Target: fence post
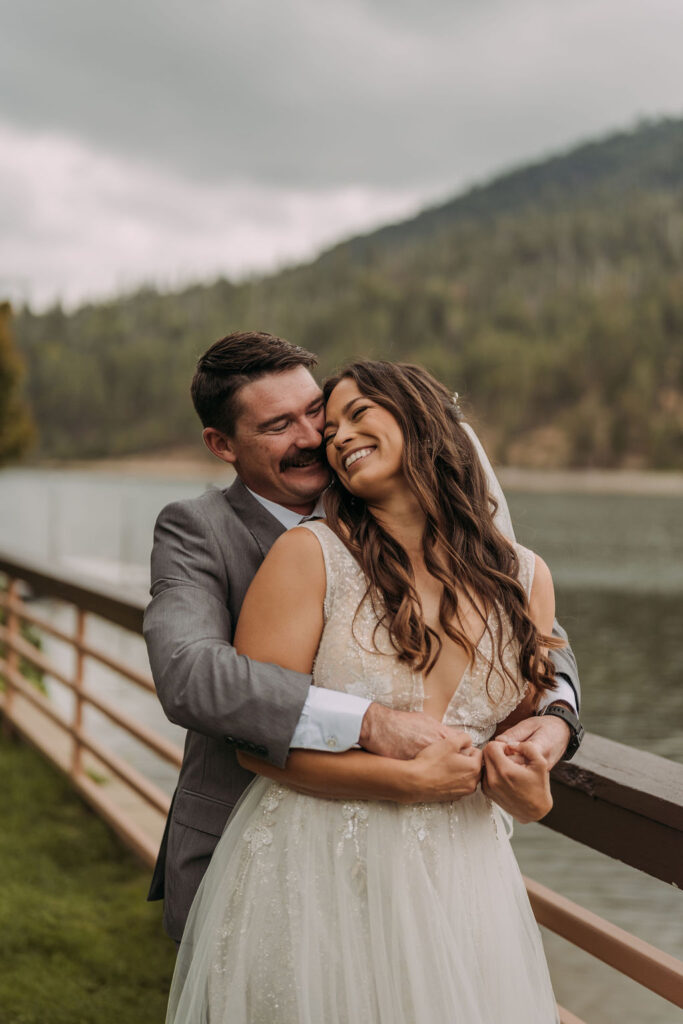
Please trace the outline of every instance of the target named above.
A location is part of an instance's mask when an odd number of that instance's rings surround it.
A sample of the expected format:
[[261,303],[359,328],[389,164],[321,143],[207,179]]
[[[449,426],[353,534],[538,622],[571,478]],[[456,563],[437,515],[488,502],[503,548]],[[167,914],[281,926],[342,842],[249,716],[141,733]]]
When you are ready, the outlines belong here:
[[83,645],[85,638],[86,613],[81,607],[77,608],[76,628],[74,642],[76,656],[75,660],[74,685],[74,706],[73,725],[74,729],[71,764],[71,775],[73,779],[82,773],[82,746],[80,738],[83,719],[83,702],[84,666],[85,656],[83,652]]
[[19,657],[16,647],[16,641],[20,633],[20,620],[12,606],[13,602],[19,599],[19,579],[11,578],[8,588],[7,594],[10,604],[8,608],[6,625],[8,638],[7,643],[6,663],[7,667],[4,712],[2,724],[2,735],[7,738],[13,735],[12,722],[12,708],[15,692],[11,675],[19,670]]

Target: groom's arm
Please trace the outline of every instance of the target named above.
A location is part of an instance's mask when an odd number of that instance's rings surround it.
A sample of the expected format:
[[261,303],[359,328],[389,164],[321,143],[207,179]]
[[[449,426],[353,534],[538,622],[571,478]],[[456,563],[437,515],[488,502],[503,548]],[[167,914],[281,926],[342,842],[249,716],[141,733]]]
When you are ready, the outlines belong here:
[[[564,757],[570,737],[570,729],[566,723],[554,716],[531,716],[502,733],[499,738],[514,742],[532,741],[551,767]],[[576,660],[567,638],[567,634],[555,618],[551,634],[567,642],[567,647],[550,651],[550,657],[555,667],[556,689],[544,695],[539,705],[538,712],[553,703],[564,703],[578,715],[580,700],[580,684]],[[505,496],[485,451],[472,427],[463,421],[463,426],[474,445],[487,478],[489,492],[495,500],[497,507],[493,517],[498,530],[511,541],[515,541],[514,529]]]
[[152,559],[152,599],[146,610],[143,629],[158,697],[169,720],[183,727],[249,749],[276,765],[285,764],[292,738],[312,682],[309,674],[286,671],[276,665],[259,664],[237,654],[232,641],[235,626],[227,604],[230,582],[225,561],[208,518],[200,506],[193,502],[177,502],[164,508],[156,523]]

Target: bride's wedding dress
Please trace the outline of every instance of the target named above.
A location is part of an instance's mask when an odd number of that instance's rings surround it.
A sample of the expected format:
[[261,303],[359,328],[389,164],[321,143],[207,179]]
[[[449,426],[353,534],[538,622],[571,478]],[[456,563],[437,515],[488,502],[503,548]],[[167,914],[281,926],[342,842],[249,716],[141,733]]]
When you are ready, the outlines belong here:
[[[179,1024],[449,1024],[555,1024],[558,1018],[540,938],[499,810],[480,791],[451,804],[399,805],[387,802],[347,801],[309,797],[260,777],[250,785],[228,823],[192,907],[178,957],[167,1021]],[[362,695],[397,709],[423,709],[423,679],[397,658],[367,599],[355,614],[367,586],[357,562],[323,522],[305,524],[321,541],[327,575],[324,629],[314,668],[315,684]],[[486,633],[448,706],[444,721],[467,731],[476,745],[483,745],[521,698],[496,666],[485,688],[492,643]],[[534,564],[533,554],[517,544],[521,583],[530,591]],[[517,674],[514,643],[503,655]]]

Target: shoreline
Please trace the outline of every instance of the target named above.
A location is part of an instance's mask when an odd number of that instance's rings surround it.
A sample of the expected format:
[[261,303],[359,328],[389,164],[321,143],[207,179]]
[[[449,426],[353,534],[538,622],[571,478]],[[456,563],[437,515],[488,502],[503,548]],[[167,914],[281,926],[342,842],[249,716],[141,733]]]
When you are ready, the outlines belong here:
[[[616,469],[537,469],[508,466],[496,466],[495,471],[504,490],[526,492],[616,494],[654,496],[683,496],[683,471],[669,471]],[[123,476],[173,480],[199,480],[224,486],[232,481],[235,472],[201,450],[188,447],[163,453],[85,460],[45,461],[9,467],[8,470],[28,471],[70,472],[97,475]]]
[[553,469],[543,470],[513,467],[495,467],[495,471],[504,490],[509,491],[541,492],[556,493],[561,492],[655,496],[683,496],[683,472],[678,471],[583,469]]

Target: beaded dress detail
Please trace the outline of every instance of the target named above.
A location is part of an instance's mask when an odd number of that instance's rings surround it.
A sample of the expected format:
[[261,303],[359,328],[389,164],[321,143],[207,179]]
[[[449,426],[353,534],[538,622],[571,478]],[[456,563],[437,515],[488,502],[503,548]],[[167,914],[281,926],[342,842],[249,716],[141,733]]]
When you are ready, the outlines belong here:
[[[167,1024],[478,1024],[556,1024],[558,1019],[542,945],[500,812],[480,791],[449,804],[400,805],[381,801],[341,801],[304,795],[257,776],[233,812],[190,911],[172,984]],[[366,593],[366,577],[345,546],[322,521],[304,524],[321,543],[327,576],[323,631],[313,671],[315,685],[351,692],[400,710],[423,710],[423,677],[398,659]],[[525,686],[518,674],[515,643],[504,617],[503,657],[520,686],[513,686],[498,661],[495,614],[451,699],[443,720],[468,732],[481,747],[522,698]],[[534,555],[518,544],[519,580],[529,594],[533,577]]]

